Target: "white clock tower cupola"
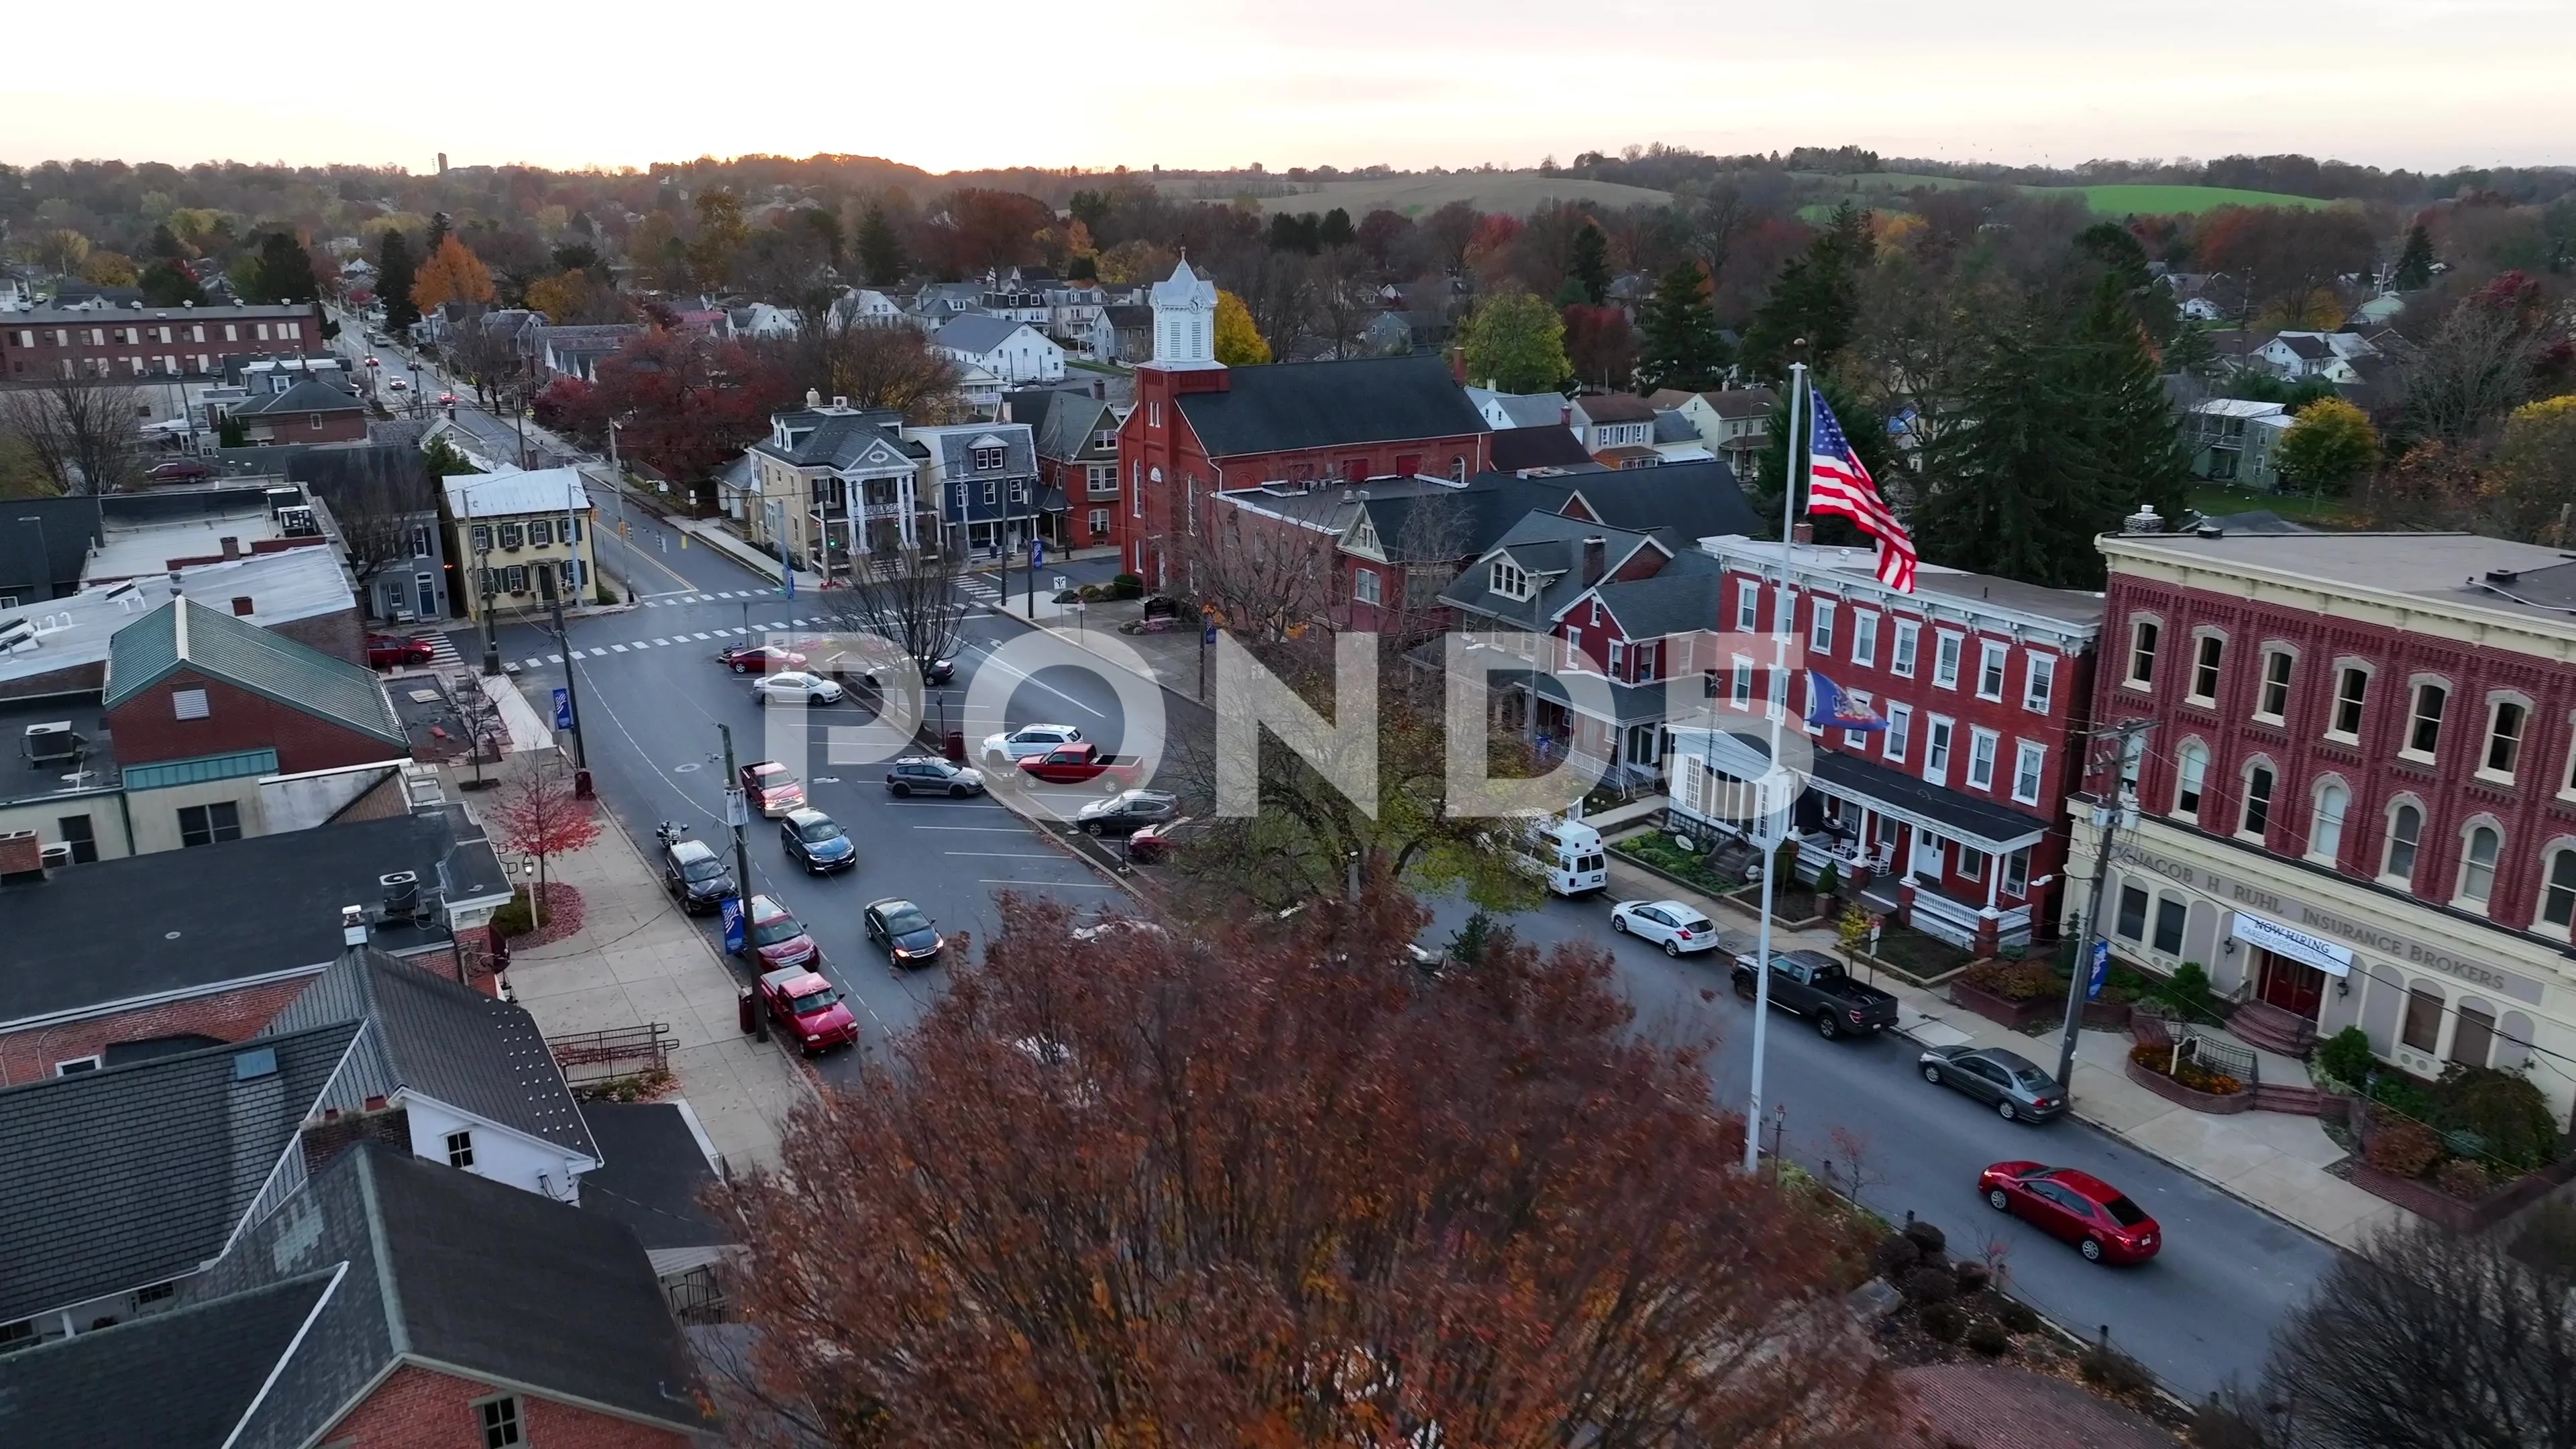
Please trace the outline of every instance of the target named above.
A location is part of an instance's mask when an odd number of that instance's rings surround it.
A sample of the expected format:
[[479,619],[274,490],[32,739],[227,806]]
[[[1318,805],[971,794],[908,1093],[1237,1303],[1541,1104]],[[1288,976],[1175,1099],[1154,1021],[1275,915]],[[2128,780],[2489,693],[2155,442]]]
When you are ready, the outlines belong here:
[[1152,365],[1168,369],[1201,369],[1220,367],[1213,354],[1218,292],[1214,282],[1196,275],[1183,257],[1169,278],[1152,286],[1150,298],[1154,316]]

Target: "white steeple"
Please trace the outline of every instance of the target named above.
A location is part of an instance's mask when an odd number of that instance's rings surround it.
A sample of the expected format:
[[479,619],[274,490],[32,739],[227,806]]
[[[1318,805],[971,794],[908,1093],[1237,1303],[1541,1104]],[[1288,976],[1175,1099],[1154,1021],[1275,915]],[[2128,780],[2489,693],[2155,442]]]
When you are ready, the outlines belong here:
[[1214,357],[1214,337],[1218,290],[1213,282],[1195,275],[1183,256],[1170,277],[1152,286],[1150,297],[1154,315],[1153,365],[1170,369],[1220,367]]

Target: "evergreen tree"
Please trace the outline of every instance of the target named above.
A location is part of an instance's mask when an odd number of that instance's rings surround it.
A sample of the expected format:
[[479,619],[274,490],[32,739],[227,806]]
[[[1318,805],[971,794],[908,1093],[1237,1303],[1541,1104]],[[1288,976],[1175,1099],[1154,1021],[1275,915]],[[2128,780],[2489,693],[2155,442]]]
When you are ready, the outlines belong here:
[[173,260],[155,260],[141,274],[139,284],[148,305],[162,308],[205,304],[206,298],[203,290],[190,274]]
[[1580,300],[1595,306],[1604,304],[1611,279],[1606,236],[1595,222],[1587,218],[1574,237],[1568,268],[1568,280],[1581,288],[1583,295]]
[[[1643,311],[1639,380],[1647,389],[1671,388],[1698,392],[1719,386],[1729,360],[1727,347],[1718,327],[1706,278],[1697,260],[1683,259],[1667,273]],[[1600,233],[1587,225],[1586,232],[1597,237]]]
[[1328,250],[1352,245],[1356,239],[1356,231],[1348,211],[1341,207],[1334,207],[1324,214],[1319,226],[1318,237],[1322,246]]
[[434,256],[452,229],[451,217],[443,211],[433,212],[421,250],[422,257]]
[[2075,328],[2068,374],[2089,445],[2090,466],[2112,509],[2106,528],[2145,503],[2168,519],[2178,519],[2188,503],[2190,458],[2148,339],[2133,313],[2133,301],[2117,276],[2105,276]]
[[377,294],[385,310],[385,328],[389,334],[402,335],[420,318],[411,296],[415,267],[407,236],[397,228],[388,228],[381,238],[378,261]]
[[309,254],[291,233],[273,232],[262,239],[247,288],[243,293],[244,300],[256,304],[312,301],[319,295]]
[[893,285],[901,280],[905,260],[900,239],[880,203],[871,203],[864,213],[856,240],[857,257],[868,284],[879,287]]
[[1946,565],[2052,587],[2100,588],[2105,571],[2093,538],[2115,527],[2125,511],[2083,454],[2087,440],[2081,404],[2065,376],[2064,351],[2036,329],[2024,325],[1994,338],[1966,389],[1962,419],[1936,442],[1925,469],[1930,482],[1911,517],[1911,529],[1923,557]]
[[148,246],[149,253],[156,258],[179,259],[188,256],[188,251],[165,222],[154,227]]
[[2419,221],[2410,228],[2392,279],[2392,286],[2399,291],[2419,290],[2430,285],[2435,258],[2428,228]]
[[[1746,334],[1745,353],[1748,362],[1767,374],[1784,374],[1788,363],[1803,360],[1822,368],[1852,341],[1858,316],[1857,273],[1875,258],[1875,243],[1870,230],[1870,214],[1846,204],[1837,207],[1823,232],[1811,242],[1807,251],[1784,266]],[[1800,338],[1807,344],[1801,354],[1792,355]]]

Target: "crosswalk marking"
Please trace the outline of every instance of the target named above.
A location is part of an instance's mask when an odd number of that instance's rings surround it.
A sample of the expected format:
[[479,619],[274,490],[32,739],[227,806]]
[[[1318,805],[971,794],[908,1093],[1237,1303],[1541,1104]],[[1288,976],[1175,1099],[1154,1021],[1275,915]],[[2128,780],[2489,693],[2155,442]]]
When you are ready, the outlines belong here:
[[627,652],[628,645],[622,644],[611,644],[610,648],[616,652]]
[[542,662],[539,658],[531,657],[521,661],[521,667],[533,669],[539,667]]
[[667,638],[661,637],[657,637],[652,640],[652,644],[656,647],[662,647],[667,646],[671,641]]
[[565,662],[565,657],[561,654],[549,653],[546,657],[546,661],[551,664],[560,664]]
[[693,637],[697,640],[703,641],[711,639],[711,634],[704,632],[697,632]]

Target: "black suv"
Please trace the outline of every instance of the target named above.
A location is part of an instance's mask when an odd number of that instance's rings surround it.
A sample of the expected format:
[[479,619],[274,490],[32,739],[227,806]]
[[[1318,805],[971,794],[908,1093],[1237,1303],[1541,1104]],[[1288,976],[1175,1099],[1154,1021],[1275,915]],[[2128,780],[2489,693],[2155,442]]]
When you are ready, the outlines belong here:
[[677,839],[664,842],[663,865],[666,887],[690,915],[718,909],[722,901],[739,893],[737,883],[721,856],[707,844],[695,839]]
[[890,794],[899,797],[921,794],[939,794],[962,797],[980,793],[985,787],[981,773],[939,757],[917,756],[897,759],[890,764],[885,778]]

